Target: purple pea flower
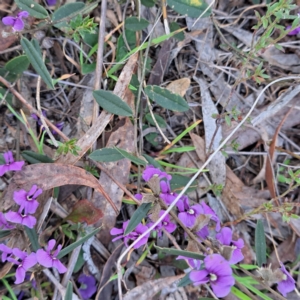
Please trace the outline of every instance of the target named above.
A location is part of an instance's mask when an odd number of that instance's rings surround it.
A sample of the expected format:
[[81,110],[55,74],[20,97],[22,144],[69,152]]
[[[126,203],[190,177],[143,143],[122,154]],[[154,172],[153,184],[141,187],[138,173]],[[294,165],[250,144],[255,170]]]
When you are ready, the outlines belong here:
[[[111,240],[114,241],[115,241],[119,239],[124,238],[124,242],[127,247],[128,247],[128,241],[131,240],[135,240],[148,229],[148,227],[140,223],[135,229],[135,230],[130,233],[126,235],[124,235],[124,233],[128,225],[129,221],[129,220],[123,223],[123,227],[119,229],[120,228],[112,228],[110,232],[111,235],[121,235]],[[141,240],[132,248],[137,249],[141,246],[147,243],[149,237],[149,233],[141,239]]]
[[55,6],[57,1],[58,0],[47,0],[48,7],[49,6]]
[[26,11],[22,11],[18,13],[16,17],[9,16],[7,17],[2,18],[2,20],[3,24],[8,26],[12,26],[14,31],[19,31],[23,30],[24,26],[24,20],[23,22],[22,18],[27,18],[29,15],[30,14]]
[[168,180],[171,180],[172,178],[172,176],[151,165],[148,165],[143,172],[142,177],[147,183],[153,176],[158,176],[160,179],[165,178]]
[[231,246],[234,250],[233,249],[232,255],[229,261],[228,260],[229,264],[235,264],[243,260],[245,258],[244,257],[241,250],[244,246],[244,241],[240,238],[236,241],[232,241],[232,231],[229,227],[225,227],[216,235],[216,239],[222,244],[227,246]]
[[29,254],[29,255],[25,252],[17,248],[13,248],[15,249],[12,249],[12,253],[22,261],[20,262],[14,258],[10,257],[7,258],[7,261],[11,262],[17,265],[18,266],[16,272],[16,279],[15,284],[18,284],[23,282],[25,278],[26,272],[29,269],[34,266],[37,262],[36,254],[34,253]]
[[201,260],[193,259],[195,258],[190,258],[183,256],[179,256],[175,259],[177,260],[181,260],[182,259],[186,260],[186,261],[190,267],[191,266],[194,269],[199,270],[201,266],[202,262]]
[[170,205],[175,199],[178,195],[177,193],[173,193],[171,190],[169,181],[161,181],[160,184],[161,193],[160,194],[160,198],[168,205]]
[[217,254],[213,254],[207,256],[204,260],[204,269],[197,271],[191,271],[189,276],[192,281],[194,285],[204,284],[210,282],[213,291],[217,297],[224,297],[229,294],[230,291],[235,282],[234,278],[232,275],[232,270],[229,264],[221,255]]
[[47,268],[55,268],[57,269],[59,273],[64,273],[68,270],[67,269],[60,261],[57,257],[62,247],[62,245],[58,245],[56,250],[53,250],[54,247],[56,243],[55,239],[53,239],[48,242],[47,248],[46,246],[46,251],[42,249],[37,250],[36,254],[38,263],[43,266]]
[[2,253],[2,262],[5,262],[6,260],[8,255],[12,253],[12,249],[4,244],[0,244],[0,250]]
[[[296,28],[289,32],[287,35],[291,36],[294,35],[298,35],[300,32],[300,27],[296,27]],[[293,26],[288,26],[287,25],[286,30],[288,30]]]
[[13,155],[11,151],[10,151],[3,153],[4,161],[5,159],[5,163],[4,165],[0,165],[0,176],[3,176],[6,172],[11,171],[20,171],[22,168],[25,162],[24,161],[20,161],[16,162],[14,160]]
[[97,291],[96,282],[95,278],[92,276],[88,276],[84,274],[82,274],[78,277],[77,281],[82,284],[81,285],[79,289],[80,294],[83,300],[87,300],[91,298],[96,291]]
[[189,205],[189,201],[187,196],[183,196],[176,204],[179,211],[178,217],[182,222],[185,226],[190,228],[194,226],[197,216],[204,212],[202,208],[201,205],[197,204],[192,206]]
[[[35,120],[36,120],[39,126],[43,126],[43,125],[40,119],[37,115],[33,113],[32,115],[31,113],[31,117]],[[62,130],[64,125],[64,122],[61,122],[54,125],[60,130]],[[46,111],[42,110],[42,113],[44,117],[47,117],[47,115]],[[55,135],[56,134],[58,133],[54,130],[51,130],[51,133]],[[41,129],[44,130],[45,130],[45,128]]]
[[27,192],[24,190],[15,191],[13,197],[14,201],[19,205],[20,205],[20,210],[25,210],[25,214],[31,214],[35,213],[37,208],[39,205],[38,201],[36,199],[41,193],[42,195],[42,189],[37,189],[37,185],[33,185],[30,190],[31,191]]
[[0,213],[0,229],[5,229],[3,230],[9,229],[13,229],[14,227],[14,226],[9,224],[6,219],[3,213],[1,211]]
[[32,228],[35,226],[36,222],[36,218],[32,216],[22,212],[23,209],[19,209],[19,211],[17,212],[10,211],[5,214],[5,219],[6,217],[7,221],[14,223],[21,224],[30,228]]
[[280,269],[283,273],[283,280],[279,282],[278,282],[277,290],[281,293],[285,298],[287,294],[295,289],[295,281],[288,271],[287,271],[285,267],[281,262],[281,266]]
[[[167,216],[153,229],[158,232],[158,237],[161,237],[162,235],[162,228],[163,228],[170,233],[174,232],[176,228],[177,227],[175,223],[171,222],[170,217],[169,215],[165,215]],[[161,210],[159,213],[159,217],[161,217],[165,211],[166,210]],[[147,225],[150,227],[155,223],[151,222]],[[151,216],[150,217],[151,219]]]

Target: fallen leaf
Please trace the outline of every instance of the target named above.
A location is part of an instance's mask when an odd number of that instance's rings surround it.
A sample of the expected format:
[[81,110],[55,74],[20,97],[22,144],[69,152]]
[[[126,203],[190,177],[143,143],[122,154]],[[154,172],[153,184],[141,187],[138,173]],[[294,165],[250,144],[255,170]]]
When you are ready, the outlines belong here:
[[186,93],[186,92],[190,86],[190,79],[188,78],[181,78],[179,79],[174,81],[167,85],[166,88],[167,89],[171,92],[175,94],[179,94],[182,98]]
[[104,195],[105,199],[111,204],[117,214],[119,212],[116,206],[104,190],[96,178],[91,174],[85,170],[78,167],[67,165],[52,163],[54,164],[41,164],[27,165],[20,171],[15,173],[11,181],[7,191],[4,197],[3,208],[5,210],[9,209],[14,204],[13,200],[13,193],[15,190],[22,189],[29,191],[31,187],[35,184],[43,190],[48,190],[52,188],[67,185],[74,184],[88,186],[93,188],[100,193]]
[[185,276],[185,274],[181,274],[181,275],[171,277],[163,278],[146,282],[143,284],[129,291],[123,298],[123,300],[130,300],[151,299],[159,292],[164,288],[168,287]]
[[66,217],[66,220],[69,220],[75,223],[82,223],[86,221],[87,225],[91,225],[97,222],[101,218],[103,217],[103,212],[92,204],[91,202],[86,199],[85,199],[78,201],[73,208],[72,212]]

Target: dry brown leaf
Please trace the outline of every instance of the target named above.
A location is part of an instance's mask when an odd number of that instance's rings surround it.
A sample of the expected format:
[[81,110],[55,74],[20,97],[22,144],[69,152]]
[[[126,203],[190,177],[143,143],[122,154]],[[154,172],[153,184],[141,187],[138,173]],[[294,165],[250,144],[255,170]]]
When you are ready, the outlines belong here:
[[41,164],[27,165],[20,171],[15,173],[11,181],[7,191],[4,197],[3,208],[5,210],[9,209],[14,203],[12,199],[14,191],[20,189],[30,190],[34,184],[43,190],[47,190],[64,185],[74,184],[88,186],[93,188],[100,193],[102,193],[107,201],[109,201],[117,214],[119,211],[111,199],[106,193],[96,178],[85,170],[78,167],[67,165],[52,163],[54,164]]
[[272,141],[269,148],[269,154],[267,158],[266,165],[266,182],[272,198],[276,198],[276,193],[274,179],[273,169],[272,167],[274,155],[278,134],[280,130],[286,119],[292,110],[292,108],[289,109],[289,110],[282,120],[278,126],[276,130]]
[[190,86],[190,79],[188,78],[181,78],[179,79],[174,81],[167,85],[166,89],[167,89],[171,92],[175,94],[177,94],[181,96],[182,98],[186,93],[186,92]]
[[[134,136],[133,126],[129,118],[127,118],[120,121],[124,124],[110,135],[108,142],[106,146],[111,148],[116,145],[126,151],[130,152],[134,152],[134,144],[132,143]],[[114,212],[105,200],[102,194],[98,193],[94,193],[94,196],[91,201],[104,212],[104,216],[101,220],[103,227],[99,236],[100,241],[106,245],[111,241],[110,229],[115,225],[116,215]],[[109,174],[118,182],[124,185],[128,183],[129,176],[131,165],[131,161],[127,159],[123,159],[115,162],[103,163],[104,167],[108,170]],[[106,173],[102,172],[99,179],[103,188],[115,204],[118,209],[120,209],[122,202],[122,198],[124,194],[123,190],[106,175]]]
[[156,280],[146,282],[142,285],[138,286],[127,293],[123,298],[123,300],[130,300],[151,299],[159,292],[164,288],[168,287],[185,276],[185,274],[181,274],[181,275],[171,277],[163,278]]
[[[81,150],[78,151],[78,155],[74,155],[70,153],[60,156],[56,162],[64,164],[73,165],[89,150],[92,144],[94,144],[97,139],[102,133],[111,119],[113,115],[103,110],[100,115],[96,120],[95,124],[78,140],[77,145]],[[127,63],[124,67],[120,75],[117,83],[114,90],[114,94],[118,96],[123,99],[125,99],[125,95],[127,92],[127,88],[131,80],[132,75],[136,67],[138,56],[138,52],[130,57]]]

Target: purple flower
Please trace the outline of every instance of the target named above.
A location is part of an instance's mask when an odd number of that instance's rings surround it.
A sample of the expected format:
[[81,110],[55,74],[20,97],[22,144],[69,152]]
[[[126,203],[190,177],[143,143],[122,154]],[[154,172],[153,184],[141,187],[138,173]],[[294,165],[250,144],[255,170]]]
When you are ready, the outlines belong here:
[[25,214],[30,214],[35,213],[37,208],[39,205],[38,201],[36,199],[41,193],[42,195],[42,189],[37,189],[37,185],[33,185],[30,190],[31,191],[27,192],[24,190],[15,191],[13,197],[14,201],[19,205],[20,205],[20,210],[25,210]]
[[1,211],[0,214],[0,229],[13,229],[14,227],[14,226],[9,224],[6,219],[3,213]]
[[[35,120],[36,120],[39,126],[43,126],[43,125],[40,119],[37,115],[33,113],[32,115],[31,113],[31,117]],[[64,125],[64,122],[61,122],[54,125],[60,130],[62,130]],[[45,117],[47,117],[47,115],[46,111],[42,110],[42,115]],[[51,130],[52,134],[56,134],[58,133],[54,130]],[[42,129],[43,130],[45,130],[44,126]]]
[[172,176],[151,165],[148,165],[145,169],[142,175],[142,178],[146,181],[148,182],[153,176],[158,176],[160,179],[165,178],[168,180],[171,180],[172,178]]
[[235,264],[243,260],[244,257],[241,250],[244,246],[244,242],[241,238],[236,241],[232,241],[232,231],[229,227],[225,227],[216,235],[216,239],[222,244],[227,246],[231,246],[234,250],[233,249],[232,255],[229,261],[227,261],[231,264]]
[[284,265],[281,262],[281,267],[280,269],[283,273],[283,280],[279,282],[277,288],[280,293],[281,293],[285,298],[287,294],[295,289],[295,281],[293,278],[286,269]]
[[[115,241],[119,239],[124,238],[124,242],[127,247],[128,247],[128,241],[131,240],[135,240],[148,229],[148,227],[144,225],[140,224],[135,228],[135,230],[130,233],[126,235],[124,235],[124,233],[126,229],[129,222],[130,221],[127,221],[123,223],[123,227],[119,229],[120,228],[112,228],[110,232],[111,235],[121,235],[111,240],[114,241]],[[133,248],[137,249],[138,248],[143,245],[147,243],[149,237],[149,233],[143,237]]]
[[57,1],[58,0],[47,0],[48,7],[49,6],[55,6]]
[[2,253],[2,262],[5,262],[7,258],[8,255],[12,253],[12,249],[4,244],[0,244],[0,250]]
[[[171,223],[170,217],[169,215],[165,215],[167,216],[153,229],[158,232],[158,237],[161,237],[162,235],[162,228],[163,228],[170,233],[174,232],[176,228],[176,224],[172,222]],[[161,210],[159,213],[159,217],[161,217],[165,211],[166,210]],[[150,227],[155,223],[151,222],[147,225]]]
[[60,261],[57,257],[62,247],[62,245],[58,245],[56,250],[53,250],[54,247],[56,243],[55,239],[53,239],[49,241],[47,246],[46,251],[42,249],[37,250],[36,254],[38,263],[43,266],[47,268],[55,268],[57,269],[59,273],[64,273],[68,270],[67,269]]
[[0,176],[3,176],[6,172],[11,171],[20,171],[22,168],[25,162],[24,161],[20,161],[16,162],[14,160],[13,155],[11,151],[10,151],[3,153],[4,161],[5,159],[5,163],[4,165],[0,165]]
[[212,288],[214,292],[217,297],[224,297],[229,294],[232,286],[234,285],[235,281],[232,275],[232,270],[229,264],[221,255],[217,254],[213,254],[207,256],[204,260],[204,269],[197,271],[191,271],[189,278],[193,281],[194,285],[204,284],[210,282]]
[[179,256],[175,259],[177,260],[184,259],[188,264],[190,266],[194,269],[196,269],[196,270],[200,269],[202,262],[201,260],[193,259],[195,258],[190,258],[183,256]]
[[79,289],[80,294],[83,299],[84,300],[86,300],[90,299],[93,294],[97,291],[96,282],[95,278],[92,276],[88,276],[84,274],[82,274],[78,277],[77,281],[82,284],[81,285]]
[[25,278],[26,272],[29,269],[34,266],[37,262],[36,254],[34,253],[29,254],[29,255],[25,252],[17,248],[13,248],[15,249],[12,249],[12,253],[21,260],[21,262],[11,257],[7,257],[7,261],[11,262],[17,265],[18,266],[16,272],[16,279],[15,284],[18,284],[23,282]]
[[170,205],[175,199],[178,195],[177,193],[173,193],[171,190],[169,181],[161,181],[160,184],[161,193],[160,194],[160,198],[168,205]]
[[24,26],[24,22],[23,22],[22,18],[27,18],[29,15],[30,14],[26,11],[22,11],[18,13],[16,17],[9,16],[7,17],[2,18],[2,20],[3,24],[8,26],[12,26],[14,31],[19,31],[23,30]]
[[[300,32],[300,27],[296,27],[296,28],[289,32],[287,35],[291,36],[294,35],[298,35]],[[287,25],[286,30],[288,30],[293,26],[288,26]]]
[[35,226],[36,222],[36,218],[32,216],[25,213],[23,215],[22,210],[23,209],[19,209],[19,211],[17,212],[10,211],[5,214],[5,219],[6,217],[7,221],[14,223],[21,224],[30,228],[32,228]]
[[183,196],[182,199],[179,200],[176,205],[180,213],[179,212],[178,217],[186,227],[190,227],[190,228],[194,226],[196,219],[196,217],[202,213],[203,213],[203,209],[202,209],[201,205],[197,204],[192,206],[189,205],[189,201],[187,196]]

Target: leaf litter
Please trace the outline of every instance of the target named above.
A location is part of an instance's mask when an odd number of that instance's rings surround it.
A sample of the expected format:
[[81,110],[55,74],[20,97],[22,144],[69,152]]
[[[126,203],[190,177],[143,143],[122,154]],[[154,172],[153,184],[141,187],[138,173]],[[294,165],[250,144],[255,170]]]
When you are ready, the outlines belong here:
[[[282,298],[274,284],[270,285],[253,270],[250,274],[255,285],[241,283],[244,277],[249,275],[243,268],[242,262],[253,268],[264,253],[253,251],[263,240],[254,241],[256,224],[262,220],[261,236],[266,236],[265,246],[270,255],[266,263],[274,270],[283,264],[291,269],[294,279],[299,269],[299,146],[299,87],[297,79],[300,63],[297,36],[282,34],[293,22],[271,12],[292,1],[280,0],[277,8],[268,1],[218,1],[167,1],[169,7],[154,1],[140,1],[141,6],[109,0],[96,4],[50,1],[36,3],[30,0],[30,17],[26,19],[21,34],[0,23],[1,97],[0,141],[1,153],[11,150],[21,160],[23,150],[31,151],[26,166],[16,173],[7,173],[1,179],[1,212],[17,209],[13,197],[15,190],[29,190],[34,183],[45,191],[38,199],[40,206],[34,216],[39,220],[36,230],[38,241],[17,227],[0,240],[10,247],[30,251],[32,243],[58,237],[65,247],[100,226],[100,232],[82,245],[83,251],[73,250],[69,274],[54,280],[50,269],[39,276],[40,269],[32,268],[29,273],[39,286],[35,297],[47,296],[48,291],[40,286],[49,279],[53,287],[53,299],[61,299],[67,288],[68,279],[72,281],[74,299],[81,294],[78,279],[82,274],[94,276],[99,283],[91,299],[114,299],[121,295],[123,299],[194,299],[218,296],[212,280],[198,286],[188,285],[191,277],[183,278],[192,266],[189,260],[177,260],[174,256],[162,253],[152,245],[204,253],[199,242],[213,253],[223,253],[216,237],[216,221],[200,215],[197,222],[198,230],[208,225],[209,239],[195,241],[191,236],[196,229],[186,227],[175,210],[169,214],[178,227],[174,233],[152,231],[147,246],[131,250],[119,266],[115,263],[126,249],[120,240],[112,242],[111,229],[120,230],[125,222],[132,218],[136,209],[153,190],[153,215],[158,215],[157,209],[164,209],[164,193],[171,197],[180,193],[192,176],[229,135],[234,134],[188,191],[189,210],[204,202],[210,206],[222,222],[222,227],[231,227],[234,242],[241,238],[244,244],[242,252],[244,258],[232,272],[240,279],[227,297],[260,297],[264,288],[270,290],[265,299]],[[33,116],[38,98],[46,113],[47,127],[63,121],[63,130],[56,138],[61,144],[58,152]],[[130,158],[130,154],[173,176],[170,188],[164,183],[154,189],[153,183],[146,185],[143,179],[145,167]],[[1,17],[16,16],[25,7],[20,0],[14,5],[5,0],[0,7]],[[6,64],[20,55],[21,48],[32,64],[24,71],[19,65],[12,73]],[[1,267],[0,278],[6,280],[17,294],[16,285],[8,277],[15,266],[8,261]],[[105,162],[95,163],[87,158],[94,150],[106,149]],[[240,129],[236,129],[267,84],[273,83],[261,96],[250,117]],[[129,154],[109,162],[109,149],[121,149]],[[183,27],[184,35],[166,38],[167,28],[173,31]],[[268,21],[269,13],[277,18],[275,27]],[[289,9],[290,15],[297,16],[299,5]],[[12,293],[0,285],[1,297]],[[98,41],[104,45],[102,54],[97,53]],[[54,25],[42,21],[48,14]],[[124,274],[123,283],[117,273],[119,267]],[[290,290],[287,297],[295,297],[297,292]],[[253,26],[260,22],[260,31],[254,31]],[[95,117],[95,99],[100,111]],[[132,230],[131,242],[135,240],[137,232]],[[29,297],[31,288],[27,288],[23,297]],[[150,221],[146,217],[141,224],[148,226]],[[33,48],[36,58],[26,52]],[[36,37],[42,36],[39,47]],[[208,13],[199,16],[207,7]],[[42,157],[50,162],[38,161]],[[187,284],[179,287],[185,279]],[[68,266],[68,257],[63,262]],[[42,92],[37,93],[39,84]],[[181,207],[180,214],[186,213]]]

